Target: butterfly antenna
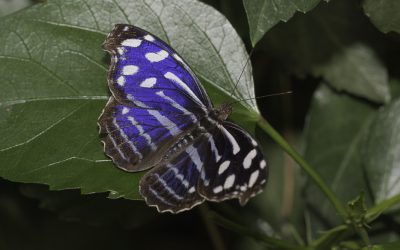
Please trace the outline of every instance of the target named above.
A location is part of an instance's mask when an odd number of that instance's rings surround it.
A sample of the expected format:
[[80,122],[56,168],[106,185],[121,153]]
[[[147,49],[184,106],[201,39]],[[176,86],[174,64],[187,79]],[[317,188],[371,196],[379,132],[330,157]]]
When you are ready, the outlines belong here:
[[282,92],[270,94],[254,97],[250,98],[246,98],[234,101],[230,103],[229,104],[229,105],[233,105],[233,104],[248,100],[259,99],[269,97],[284,95],[288,94],[292,94],[292,91],[284,91],[286,92]]
[[242,76],[246,68],[249,63],[254,50],[254,49],[253,47],[249,53],[248,57],[244,66],[234,86],[232,92],[230,96],[232,98],[234,94],[237,89],[237,87]]

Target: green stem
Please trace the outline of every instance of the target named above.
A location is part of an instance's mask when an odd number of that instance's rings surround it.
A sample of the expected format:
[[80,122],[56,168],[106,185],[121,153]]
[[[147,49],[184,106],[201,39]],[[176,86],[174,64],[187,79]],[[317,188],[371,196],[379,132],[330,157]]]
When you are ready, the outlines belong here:
[[394,205],[398,203],[400,203],[400,194],[397,195],[392,197],[381,202],[373,207],[369,208],[365,216],[367,223],[369,223],[379,216],[383,211]]
[[224,242],[223,241],[219,231],[217,227],[214,222],[210,219],[209,215],[209,211],[207,206],[205,203],[198,207],[200,212],[201,218],[202,218],[209,235],[211,239],[215,250],[225,250]]
[[283,148],[283,150],[287,152],[299,165],[309,176],[327,197],[331,202],[334,206],[340,216],[342,217],[343,221],[346,221],[347,216],[347,212],[345,208],[337,197],[329,187],[325,183],[322,179],[306,161],[302,157],[294,148],[290,146],[284,138],[268,123],[265,119],[261,117],[262,118],[258,121],[258,125],[279,145]]

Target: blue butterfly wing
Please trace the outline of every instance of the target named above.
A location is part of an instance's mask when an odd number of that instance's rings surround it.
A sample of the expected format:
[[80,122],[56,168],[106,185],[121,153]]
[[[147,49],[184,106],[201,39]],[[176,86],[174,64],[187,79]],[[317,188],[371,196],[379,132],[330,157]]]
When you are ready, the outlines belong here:
[[[195,113],[203,114],[207,112],[207,108],[211,107],[211,103],[207,95],[195,75],[189,67],[177,53],[160,39],[137,27],[129,25],[116,25],[114,29],[110,34],[105,42],[104,46],[112,55],[112,62],[111,69],[109,73],[109,86],[115,98],[122,103],[132,103],[142,108],[169,109],[168,105],[165,105],[166,99],[158,93],[162,90],[166,96],[173,99],[182,107],[186,107],[190,112]],[[171,109],[176,112],[176,107]]]
[[140,184],[140,194],[144,197],[147,204],[151,206],[155,206],[159,212],[169,212],[176,213],[191,209],[192,207],[201,203],[206,199],[203,196],[199,195],[197,186],[205,159],[209,156],[208,152],[207,139],[208,134],[203,134],[195,139],[194,142],[184,146],[183,151],[172,158],[158,164],[141,179]]
[[99,120],[100,128],[100,133],[105,135],[103,139],[105,153],[109,156],[118,167],[128,171],[136,171],[149,168],[159,162],[164,153],[174,144],[174,138],[185,132],[182,131],[191,130],[194,126],[194,121],[195,117],[181,115],[174,116],[161,110],[145,109],[139,107],[120,104],[114,97],[111,97],[106,106]]
[[117,24],[107,38],[104,47],[112,56],[110,69],[108,77],[108,82],[112,95],[99,119],[100,132],[105,135],[103,140],[106,154],[121,168],[128,171],[140,171],[154,166],[181,135],[194,128],[199,119],[205,115],[212,104],[198,80],[188,66],[172,49],[159,39],[145,31],[134,26]]

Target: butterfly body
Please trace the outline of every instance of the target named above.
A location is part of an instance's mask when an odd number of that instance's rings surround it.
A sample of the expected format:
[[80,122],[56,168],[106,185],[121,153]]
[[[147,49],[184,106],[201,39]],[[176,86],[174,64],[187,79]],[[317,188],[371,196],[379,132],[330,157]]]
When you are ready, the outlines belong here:
[[153,168],[141,179],[139,189],[148,205],[157,207],[160,212],[168,211],[175,213],[189,209],[205,200],[220,201],[237,197],[242,205],[263,189],[267,178],[266,163],[257,142],[248,133],[238,126],[226,120],[233,109],[227,104],[214,107],[198,79],[190,68],[177,53],[160,39],[136,26],[118,24],[107,38],[104,47],[112,56],[108,82],[112,95],[99,119],[100,132],[104,135],[105,152],[120,169],[133,172]]

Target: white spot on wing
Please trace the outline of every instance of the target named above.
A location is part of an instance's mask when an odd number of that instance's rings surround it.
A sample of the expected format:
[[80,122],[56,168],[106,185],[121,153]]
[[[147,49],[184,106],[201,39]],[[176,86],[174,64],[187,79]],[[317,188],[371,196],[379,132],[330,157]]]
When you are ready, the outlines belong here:
[[124,40],[121,44],[121,45],[131,47],[136,47],[140,46],[142,41],[138,39],[126,39],[128,40]]
[[219,127],[222,131],[227,137],[231,144],[232,146],[234,156],[235,155],[240,151],[240,149],[239,145],[236,140],[229,131],[226,130],[224,126],[219,125]]
[[253,172],[250,177],[248,186],[251,188],[255,183],[259,175],[259,170],[257,170]]
[[220,186],[215,187],[213,190],[214,193],[218,193],[222,191],[223,189],[223,188],[220,184]]
[[123,107],[122,112],[123,115],[127,114],[129,111],[130,110],[126,107]]
[[194,186],[192,187],[187,191],[190,193],[194,193],[195,191],[195,187]]
[[257,154],[257,153],[256,149],[254,149],[250,151],[246,156],[243,161],[243,167],[246,169],[250,168],[252,161]]
[[123,55],[125,53],[125,49],[122,47],[121,47],[117,48],[117,50],[119,55]]
[[152,52],[148,53],[145,54],[146,59],[150,61],[151,62],[159,62],[167,58],[168,56],[168,52],[164,50],[160,50],[159,52],[153,53]]
[[124,76],[120,76],[119,78],[118,76],[117,83],[117,84],[121,86],[121,87],[125,85],[125,77]]
[[218,170],[218,174],[220,175],[221,174],[229,167],[230,163],[230,161],[228,160],[226,161],[224,161],[220,166]]
[[147,36],[146,34],[143,38],[148,41],[152,42],[155,41],[155,38],[149,34]]
[[140,68],[134,65],[126,65],[128,66],[124,66],[122,74],[125,75],[133,75],[137,73],[139,69]]
[[235,179],[235,176],[236,175],[232,174],[231,175],[227,177],[224,183],[224,189],[228,189],[232,187],[234,183]]
[[267,165],[265,160],[262,160],[260,163],[260,168],[263,169],[267,166],[265,165]]
[[151,88],[156,84],[157,80],[155,77],[151,77],[144,80],[144,81],[140,83],[140,87]]

